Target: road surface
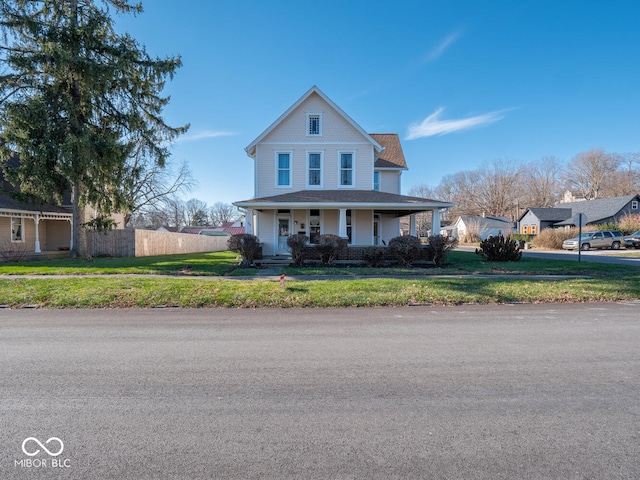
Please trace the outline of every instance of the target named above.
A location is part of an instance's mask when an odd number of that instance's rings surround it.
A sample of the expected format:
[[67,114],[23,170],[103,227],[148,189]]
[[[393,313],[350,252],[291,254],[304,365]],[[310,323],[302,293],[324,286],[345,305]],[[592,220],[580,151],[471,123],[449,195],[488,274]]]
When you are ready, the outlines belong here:
[[0,478],[142,479],[151,478],[194,479],[636,479],[640,477],[640,303],[613,304],[467,306],[452,308],[237,310],[0,310]]

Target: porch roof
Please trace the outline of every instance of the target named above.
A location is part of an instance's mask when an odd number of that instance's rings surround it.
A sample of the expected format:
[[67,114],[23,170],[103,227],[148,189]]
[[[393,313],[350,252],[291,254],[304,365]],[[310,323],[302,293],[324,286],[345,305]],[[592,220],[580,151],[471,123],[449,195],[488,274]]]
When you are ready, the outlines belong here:
[[361,209],[369,209],[381,212],[394,214],[401,216],[430,210],[453,207],[454,203],[371,190],[344,190],[305,190],[272,196],[234,202],[235,206],[242,208],[250,208],[259,210],[266,209],[334,209],[338,208]]

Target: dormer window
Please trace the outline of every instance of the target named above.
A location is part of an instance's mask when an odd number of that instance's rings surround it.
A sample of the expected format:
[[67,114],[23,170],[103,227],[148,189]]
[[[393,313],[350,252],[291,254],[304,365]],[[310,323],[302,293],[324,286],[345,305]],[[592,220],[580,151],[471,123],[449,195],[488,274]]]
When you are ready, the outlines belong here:
[[317,113],[311,113],[307,115],[307,136],[321,136],[322,132],[321,125],[321,114]]

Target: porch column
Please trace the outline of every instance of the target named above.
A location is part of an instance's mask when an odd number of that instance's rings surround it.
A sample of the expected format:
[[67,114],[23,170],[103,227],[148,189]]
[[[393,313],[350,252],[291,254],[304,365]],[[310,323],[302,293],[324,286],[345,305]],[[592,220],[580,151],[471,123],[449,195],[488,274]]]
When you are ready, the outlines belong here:
[[40,218],[38,214],[36,214],[33,219],[34,220],[35,228],[35,253],[41,253],[41,250],[39,236],[39,224]]
[[73,241],[73,219],[69,219],[71,233],[70,236],[70,251],[72,251],[74,246]]
[[340,208],[339,211],[339,223],[338,236],[342,238],[347,238],[346,212],[347,208]]
[[247,209],[245,215],[245,232],[252,235],[254,234],[253,215],[253,209]]
[[437,209],[432,210],[432,220],[431,235],[440,235],[441,226],[440,217],[440,213],[439,209],[435,208]]
[[410,217],[410,227],[409,232],[410,236],[417,236],[416,227],[416,216],[415,214],[411,214]]

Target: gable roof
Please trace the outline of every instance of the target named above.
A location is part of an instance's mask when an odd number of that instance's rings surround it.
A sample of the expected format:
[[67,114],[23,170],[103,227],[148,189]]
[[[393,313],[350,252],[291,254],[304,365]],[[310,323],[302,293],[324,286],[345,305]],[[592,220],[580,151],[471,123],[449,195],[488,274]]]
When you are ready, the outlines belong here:
[[353,127],[369,141],[373,144],[375,149],[378,153],[382,152],[383,148],[379,143],[330,99],[316,86],[313,86],[278,118],[252,142],[244,149],[251,158],[255,157],[256,146],[270,133],[287,117],[298,107],[313,94],[317,94],[327,103]]
[[407,169],[407,166],[403,151],[398,134],[394,133],[386,134],[372,134],[369,135],[385,148],[384,150],[376,160],[374,166],[376,168]]
[[596,223],[605,219],[616,216],[621,210],[633,200],[640,200],[640,195],[634,194],[624,196],[591,200],[587,200],[560,204],[553,208],[564,209],[571,209],[572,214],[561,221],[556,225],[573,225],[572,216],[577,213],[584,213],[587,218],[587,224]]
[[572,210],[569,208],[547,207],[549,208],[529,208],[522,214],[518,220],[522,220],[527,213],[532,213],[538,220],[548,222],[557,222],[565,220],[572,216]]

